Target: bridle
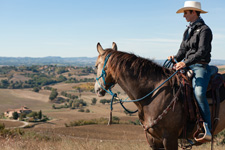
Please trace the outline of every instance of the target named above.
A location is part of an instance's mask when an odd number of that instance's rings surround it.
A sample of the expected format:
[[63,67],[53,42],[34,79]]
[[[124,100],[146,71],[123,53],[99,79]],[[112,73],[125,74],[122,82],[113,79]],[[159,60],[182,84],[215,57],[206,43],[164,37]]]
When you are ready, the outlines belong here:
[[[107,73],[106,75],[105,67],[107,63],[109,58],[111,55],[111,53],[106,56],[102,70],[102,72],[100,76],[96,78],[96,80],[103,90],[107,92],[108,93],[113,96],[114,94],[111,90],[111,88],[116,84],[114,83],[106,83],[106,78],[105,80]],[[99,80],[101,77],[104,83],[104,86],[109,85],[109,90],[105,90],[107,89],[105,88],[100,84]]]

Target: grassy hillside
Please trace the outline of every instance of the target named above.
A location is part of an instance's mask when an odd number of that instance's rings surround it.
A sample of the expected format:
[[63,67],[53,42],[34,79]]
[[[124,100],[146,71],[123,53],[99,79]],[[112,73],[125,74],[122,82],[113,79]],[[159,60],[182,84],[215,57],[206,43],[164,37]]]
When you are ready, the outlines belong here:
[[28,89],[22,89],[24,90],[17,89],[19,90],[13,89],[15,90],[9,89],[0,89],[0,104],[1,102],[0,108],[0,112],[3,112],[7,110],[8,109],[12,109],[19,108],[22,106],[26,106],[33,109],[34,110],[41,110],[39,109],[47,110],[51,108],[51,104],[49,103],[48,102],[48,95],[47,95],[44,93],[38,93],[38,94]]
[[[47,115],[51,120],[44,123],[38,123],[32,128],[24,129],[25,135],[20,139],[4,139],[0,138],[1,149],[6,150],[12,149],[19,150],[24,150],[35,149],[39,150],[44,149],[51,149],[60,150],[63,148],[67,150],[74,149],[85,150],[89,149],[104,150],[114,150],[118,149],[129,150],[135,150],[139,149],[144,150],[150,149],[146,141],[144,132],[141,126],[128,124],[118,124],[109,126],[105,125],[91,125],[71,127],[65,127],[65,123],[69,124],[72,121],[81,120],[88,120],[98,118],[109,118],[110,106],[108,103],[104,105],[100,103],[100,99],[111,99],[111,97],[108,93],[105,97],[97,97],[96,94],[91,92],[90,90],[93,86],[94,82],[69,83],[61,82],[53,85],[48,85],[49,87],[57,89],[59,94],[58,97],[68,98],[61,95],[61,92],[66,92],[70,94],[77,95],[88,104],[83,109],[89,109],[90,113],[80,112],[76,109],[65,108],[59,109],[52,109],[53,103],[49,101],[50,90],[44,90],[44,85],[39,92],[33,92],[32,88],[18,89],[0,89],[0,112],[2,113],[8,109],[19,108],[24,105],[35,111],[42,110],[43,114]],[[121,122],[124,121],[136,121],[138,118],[137,113],[131,116],[125,115],[123,108],[118,104],[113,105],[113,116],[119,117]],[[95,74],[89,74],[80,76],[79,73],[84,73],[81,68],[78,72],[78,70],[73,69],[68,72],[61,73],[67,78],[71,77],[79,79],[91,78],[95,78]],[[113,88],[113,92],[120,92],[119,96],[124,99],[126,98],[126,94],[118,85]],[[22,72],[19,76],[11,76],[11,80],[21,79],[28,80],[28,78],[24,77]],[[202,149],[209,149],[211,144],[205,144],[199,147],[193,147],[193,150]],[[126,103],[125,106],[131,110],[136,110],[136,106],[132,103]],[[221,150],[225,148],[222,146],[215,146],[214,150]],[[93,97],[97,99],[96,105],[91,105]],[[8,76],[1,75],[0,78],[8,79]],[[76,88],[83,88],[81,94]],[[55,104],[56,106],[63,105],[64,103],[60,104]],[[222,71],[225,66],[220,68]]]

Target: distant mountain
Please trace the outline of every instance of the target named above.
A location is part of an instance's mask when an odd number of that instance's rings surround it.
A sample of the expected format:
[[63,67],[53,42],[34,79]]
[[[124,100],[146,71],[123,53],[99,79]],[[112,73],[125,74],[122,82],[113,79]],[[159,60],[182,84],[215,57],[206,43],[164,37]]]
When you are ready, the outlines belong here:
[[28,57],[0,57],[0,65],[8,65],[19,66],[24,65],[28,66],[35,65],[66,65],[83,66],[92,66],[94,65],[97,58],[98,57],[67,57],[69,58],[55,57],[50,56],[48,57],[42,57],[38,58]]
[[[66,66],[64,65],[82,66],[94,66],[94,65],[96,61],[97,57],[65,57],[67,58],[60,57],[56,57],[51,56],[47,57],[40,57],[36,58],[32,57],[0,57],[0,65],[19,66],[23,65],[27,66],[36,65],[59,65]],[[220,65],[225,65],[225,60],[221,60],[213,59],[210,64],[219,66]],[[163,64],[165,60],[154,60],[159,64]]]

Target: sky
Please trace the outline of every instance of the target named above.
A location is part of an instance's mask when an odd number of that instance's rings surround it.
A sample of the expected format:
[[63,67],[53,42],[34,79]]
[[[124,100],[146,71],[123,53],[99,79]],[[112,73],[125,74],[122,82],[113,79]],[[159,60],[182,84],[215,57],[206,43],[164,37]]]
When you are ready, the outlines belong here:
[[[177,53],[181,42],[184,30],[188,24],[182,14],[176,14],[177,10],[184,6],[184,0],[0,0],[0,57],[45,57],[49,56],[72,57],[93,57],[98,56],[96,46],[99,41],[104,49],[112,47],[112,42],[116,42],[119,50],[136,54],[136,55],[152,59],[165,59],[169,56]],[[225,0],[200,0],[202,9],[210,13],[200,15],[211,29],[213,33],[212,52],[212,59],[225,59]]]

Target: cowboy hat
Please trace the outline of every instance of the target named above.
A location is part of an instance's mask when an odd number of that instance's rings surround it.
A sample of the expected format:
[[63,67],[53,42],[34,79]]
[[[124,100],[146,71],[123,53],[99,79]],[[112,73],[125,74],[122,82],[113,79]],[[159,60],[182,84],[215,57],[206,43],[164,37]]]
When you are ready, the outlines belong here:
[[199,11],[201,13],[209,13],[201,9],[201,3],[200,2],[192,1],[185,1],[184,6],[184,7],[180,9],[175,13],[182,13],[186,10],[192,10]]

